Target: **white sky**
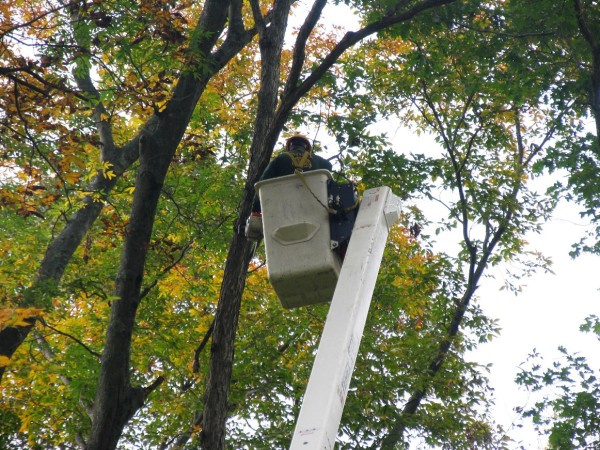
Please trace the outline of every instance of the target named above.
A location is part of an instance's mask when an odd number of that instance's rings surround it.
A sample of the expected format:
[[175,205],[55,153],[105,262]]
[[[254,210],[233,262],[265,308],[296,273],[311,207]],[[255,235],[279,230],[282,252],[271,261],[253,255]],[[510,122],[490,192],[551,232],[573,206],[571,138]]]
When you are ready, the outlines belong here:
[[[600,278],[598,271],[600,256],[585,254],[574,259],[569,256],[572,244],[578,241],[589,228],[588,222],[579,216],[580,207],[572,203],[563,202],[558,205],[551,220],[544,225],[541,234],[533,233],[526,236],[531,251],[538,251],[552,260],[551,273],[540,270],[531,277],[519,280],[523,290],[516,295],[510,291],[500,289],[504,284],[506,266],[501,266],[496,269],[487,269],[476,293],[477,303],[488,317],[498,319],[501,330],[499,336],[489,343],[481,345],[466,358],[482,365],[493,364],[489,375],[490,385],[495,391],[494,419],[504,428],[515,442],[510,445],[511,449],[541,450],[545,448],[546,438],[538,434],[529,420],[523,419],[514,411],[515,407],[526,407],[534,404],[536,397],[514,383],[520,366],[534,349],[544,358],[544,368],[549,366],[559,357],[558,346],[565,346],[570,353],[579,353],[587,358],[591,368],[600,371],[600,343],[594,335],[580,332],[579,328],[587,316],[594,314],[600,315]],[[397,130],[396,135],[390,135],[397,151],[411,151],[428,155],[439,152],[439,147],[432,138],[425,135],[418,136],[406,130]],[[451,235],[437,237],[438,244],[434,246],[434,251],[446,251],[453,254],[451,249],[461,237],[459,230]],[[447,193],[443,195],[448,202],[451,194]],[[544,182],[544,178],[540,178],[535,184]]]
[[478,293],[480,304],[487,315],[498,319],[502,330],[500,336],[488,344],[484,344],[472,354],[472,359],[480,363],[493,362],[489,380],[496,392],[495,418],[507,429],[518,422],[525,426],[521,429],[512,428],[510,433],[524,448],[534,450],[544,448],[544,439],[538,436],[529,422],[521,420],[513,409],[518,406],[532,406],[536,397],[515,384],[514,379],[519,371],[518,367],[534,348],[544,357],[544,367],[549,366],[559,355],[557,348],[564,345],[570,353],[580,353],[587,358],[591,368],[600,369],[600,344],[594,335],[580,332],[579,327],[587,316],[600,313],[600,279],[598,272],[600,256],[584,255],[572,260],[568,255],[571,245],[583,235],[585,222],[579,218],[576,205],[561,204],[551,221],[545,225],[542,234],[529,236],[531,245],[553,259],[553,273],[539,273],[524,281],[525,287],[517,296],[507,291],[499,291],[502,279],[485,279]]

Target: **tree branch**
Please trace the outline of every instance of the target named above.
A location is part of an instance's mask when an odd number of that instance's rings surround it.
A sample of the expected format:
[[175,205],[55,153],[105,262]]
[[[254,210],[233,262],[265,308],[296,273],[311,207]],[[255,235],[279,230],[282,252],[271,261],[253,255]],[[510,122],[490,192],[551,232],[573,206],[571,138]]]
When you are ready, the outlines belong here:
[[580,0],[573,0],[578,25],[581,33],[591,49],[592,57],[591,92],[590,96],[591,106],[593,112],[596,125],[596,135],[597,139],[600,139],[600,45],[594,32],[590,29],[585,17],[582,5]]
[[[55,353],[46,339],[35,329],[32,333],[38,347],[44,356],[48,361],[55,361]],[[79,400],[79,404],[90,418],[92,417],[92,405],[88,402],[85,401],[80,398]],[[59,378],[65,386],[70,386],[72,381],[70,378],[64,375],[60,374]],[[85,349],[89,351],[88,347]],[[79,343],[82,342],[75,340]],[[47,326],[46,324],[43,325]]]
[[318,22],[323,10],[327,3],[327,0],[316,0],[300,29],[295,42],[293,55],[292,64],[283,92],[284,97],[296,87],[301,74],[305,59],[306,43],[311,33]]
[[266,35],[266,23],[263,17],[260,9],[260,5],[258,0],[250,0],[249,4],[250,3],[254,21],[259,37],[262,38]]
[[413,18],[418,14],[432,8],[442,6],[456,2],[458,0],[424,0],[406,11],[399,11],[407,3],[399,0],[389,11],[384,17],[362,28],[355,32],[347,32],[338,43],[322,61],[320,65],[301,83],[294,89],[289,91],[288,95],[282,101],[277,114],[277,123],[286,120],[291,110],[296,104],[300,98],[306,94],[338,60],[344,52],[365,38],[380,31],[389,27]]
[[50,15],[63,9],[67,7],[65,4],[60,4],[62,5],[51,8],[43,13],[36,16],[25,22],[22,22],[16,25],[6,29],[0,30],[0,40],[11,33],[21,28],[26,28],[43,19]]
[[79,339],[68,333],[61,331],[47,323],[44,319],[39,319],[43,326],[48,328],[56,333],[60,335],[68,338],[75,342],[85,349],[89,353],[95,357],[99,359],[101,356],[101,354],[93,350]]
[[215,320],[213,319],[201,342],[197,348],[195,349],[193,363],[193,373],[198,373],[200,368],[199,359],[200,354],[205,347],[209,341],[211,337],[214,330]]
[[[95,104],[92,115],[96,123],[98,134],[102,143],[101,154],[101,160],[106,162],[110,160],[115,151],[115,147],[112,128],[108,119],[108,113],[100,99],[100,95],[93,83],[90,73],[90,66],[82,65],[80,59],[76,59],[75,67],[72,72],[75,81],[80,89],[87,94],[88,97],[93,100]],[[82,20],[79,9],[72,13],[74,32],[73,34],[82,51],[87,55],[92,55],[87,43],[81,40],[81,34],[78,29]]]
[[[173,262],[161,270],[161,274],[166,274],[175,267],[182,261],[186,254],[193,244],[193,242],[189,242],[184,246],[179,255]],[[146,296],[158,283],[159,279],[157,277],[151,284],[143,289],[140,294],[140,300]]]
[[594,34],[589,27],[585,17],[582,5],[580,0],[573,0],[574,8],[577,21],[579,29],[582,35],[587,42],[591,49],[594,54],[600,53],[600,48],[597,40]]

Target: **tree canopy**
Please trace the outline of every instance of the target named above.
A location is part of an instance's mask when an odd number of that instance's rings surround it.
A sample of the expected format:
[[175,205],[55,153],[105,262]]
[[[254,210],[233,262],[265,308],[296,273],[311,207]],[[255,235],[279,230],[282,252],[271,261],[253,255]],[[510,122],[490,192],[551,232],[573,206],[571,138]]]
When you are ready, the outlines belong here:
[[[0,244],[3,256],[0,262],[0,445],[4,448],[206,448],[284,448],[288,447],[327,311],[327,304],[284,311],[267,281],[264,252],[240,232],[249,214],[256,181],[286,136],[299,131],[311,136],[316,151],[331,159],[339,176],[354,181],[360,190],[387,184],[405,202],[401,223],[391,231],[338,436],[339,448],[403,448],[415,442],[438,448],[511,448],[510,435],[493,421],[486,365],[467,361],[466,353],[500,333],[496,322],[482,313],[476,293],[489,267],[512,267],[504,284],[518,293],[520,278],[550,263],[529,254],[525,234],[540,229],[560,198],[579,203],[597,229],[577,243],[573,252],[599,252],[598,168],[600,117],[600,9],[594,0],[477,1],[473,0],[275,1],[6,0],[0,7]],[[543,414],[550,407],[570,418],[582,411],[597,416],[598,388],[590,367],[573,357],[567,361],[594,389],[547,401],[524,413],[544,423],[554,445],[584,446],[597,440],[596,420],[557,421],[554,427]],[[432,138],[432,148],[411,148],[393,139],[392,129]],[[536,367],[519,381],[538,387],[563,378],[538,376]],[[549,191],[537,190],[531,180],[553,174]],[[344,26],[330,26],[334,16],[346,17]]]

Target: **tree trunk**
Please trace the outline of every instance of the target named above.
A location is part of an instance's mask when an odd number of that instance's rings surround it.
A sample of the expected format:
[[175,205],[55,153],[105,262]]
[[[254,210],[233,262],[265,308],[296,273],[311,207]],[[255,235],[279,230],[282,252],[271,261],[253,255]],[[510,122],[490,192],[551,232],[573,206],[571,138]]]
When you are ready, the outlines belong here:
[[[107,450],[115,448],[126,424],[144,404],[148,394],[160,384],[160,379],[148,388],[132,387],[130,381],[130,359],[132,334],[139,302],[146,257],[161,191],[168,169],[187,127],[195,106],[206,85],[216,70],[215,66],[201,74],[187,72],[179,79],[171,101],[160,117],[158,126],[140,138],[140,160],[129,224],[124,244],[115,290],[118,300],[113,302],[101,364],[99,380],[93,409],[92,426],[88,443],[88,450]],[[203,54],[208,55],[222,31],[226,21],[228,8],[227,3],[212,1],[206,3],[196,31],[204,35],[197,43]],[[207,55],[204,64],[211,60]]]
[[226,264],[225,271],[228,275],[223,281],[212,340],[210,359],[210,374],[205,399],[205,409],[202,427],[202,447],[206,449],[217,449],[224,448],[225,442],[225,425],[228,413],[228,399],[234,353],[234,345],[238,322],[241,298],[245,283],[247,266],[252,256],[254,246],[242,236],[236,235],[232,241]]
[[115,448],[125,426],[129,420],[144,403],[145,397],[143,388],[134,388],[129,384],[131,340],[136,314],[140,299],[140,292],[148,246],[150,241],[156,209],[172,152],[161,153],[157,143],[149,143],[143,138],[140,145],[140,163],[131,213],[116,283],[115,293],[118,299],[113,302],[105,346],[102,357],[99,381],[93,410],[92,427],[88,444],[88,450],[110,449]]
[[253,3],[253,12],[259,35],[259,42],[261,53],[261,81],[253,140],[251,147],[251,160],[244,198],[236,224],[236,232],[230,246],[215,318],[210,357],[210,372],[206,390],[201,439],[203,448],[207,450],[219,450],[225,448],[225,435],[228,405],[227,400],[229,394],[234,352],[234,345],[242,295],[245,284],[247,267],[252,255],[253,244],[237,232],[244,223],[249,213],[254,191],[253,182],[257,180],[261,171],[266,165],[272,153],[279,131],[274,131],[272,126],[276,111],[279,83],[281,54],[290,6],[290,0],[275,2],[271,25],[267,28],[257,4]]

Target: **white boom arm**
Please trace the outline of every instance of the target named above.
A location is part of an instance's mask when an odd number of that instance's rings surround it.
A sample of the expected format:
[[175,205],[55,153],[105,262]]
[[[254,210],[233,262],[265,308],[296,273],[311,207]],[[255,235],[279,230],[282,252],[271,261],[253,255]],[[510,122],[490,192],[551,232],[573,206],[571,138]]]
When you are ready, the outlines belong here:
[[291,443],[290,450],[309,450],[333,449],[367,316],[389,229],[398,218],[400,211],[400,201],[386,186],[368,190],[364,194],[328,314]]

